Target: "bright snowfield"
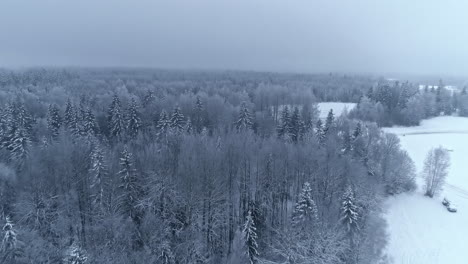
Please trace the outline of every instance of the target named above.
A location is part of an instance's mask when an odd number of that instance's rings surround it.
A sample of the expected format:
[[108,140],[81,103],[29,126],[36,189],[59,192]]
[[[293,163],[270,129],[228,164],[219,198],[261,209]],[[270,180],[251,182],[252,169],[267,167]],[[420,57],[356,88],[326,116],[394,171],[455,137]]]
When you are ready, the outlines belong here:
[[[424,196],[421,189],[414,193],[398,195],[389,199],[387,217],[388,224],[389,242],[387,253],[395,264],[468,264],[468,118],[456,117],[438,117],[423,121],[419,127],[402,127],[386,128],[385,131],[397,134],[401,140],[402,147],[407,150],[409,154],[414,161],[419,175],[423,166],[423,162],[428,151],[433,147],[442,146],[450,150],[451,165],[447,182],[442,195],[431,199]],[[440,202],[445,195],[458,209],[457,213],[449,213]],[[422,179],[418,178],[418,184],[422,187]]]
[[332,102],[321,102],[323,103],[318,103],[318,108],[320,112],[319,118],[324,119],[327,117],[329,110],[332,109],[335,116],[340,116],[345,110],[349,112],[351,110],[356,106],[356,103],[352,103]]

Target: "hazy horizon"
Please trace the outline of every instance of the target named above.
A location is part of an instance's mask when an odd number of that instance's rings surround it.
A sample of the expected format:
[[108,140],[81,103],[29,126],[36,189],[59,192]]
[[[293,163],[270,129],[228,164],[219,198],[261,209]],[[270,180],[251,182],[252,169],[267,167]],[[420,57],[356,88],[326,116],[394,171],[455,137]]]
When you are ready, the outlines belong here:
[[462,34],[468,23],[464,16],[468,3],[425,1],[408,1],[376,2],[370,0],[315,2],[247,1],[225,2],[211,0],[141,1],[136,3],[124,0],[95,2],[88,0],[78,2],[17,0],[0,2],[0,30],[4,36],[0,44],[0,67],[15,68],[44,66],[51,67],[75,67],[150,68],[196,70],[229,70],[301,73],[325,73],[329,72],[386,75],[398,74],[466,76],[464,69],[468,59],[467,38]]

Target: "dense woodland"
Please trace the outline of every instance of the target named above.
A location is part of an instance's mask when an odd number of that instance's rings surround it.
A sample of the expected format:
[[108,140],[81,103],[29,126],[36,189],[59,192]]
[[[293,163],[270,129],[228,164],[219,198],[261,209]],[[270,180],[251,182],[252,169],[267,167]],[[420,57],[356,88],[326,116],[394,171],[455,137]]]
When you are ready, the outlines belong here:
[[[379,126],[397,124],[416,124],[423,118],[442,112],[465,111],[460,102],[467,101],[465,92],[446,98],[445,90],[421,91],[409,83],[396,84],[365,76],[280,74],[243,72],[195,72],[151,70],[33,69],[0,72],[0,212],[1,236],[0,263],[181,263],[377,263],[384,260],[383,249],[386,243],[385,223],[381,215],[385,196],[414,190],[415,165],[400,147],[397,136],[381,132]],[[319,119],[317,105],[319,101],[359,102],[358,107],[347,116],[337,116],[331,111],[326,119]]]

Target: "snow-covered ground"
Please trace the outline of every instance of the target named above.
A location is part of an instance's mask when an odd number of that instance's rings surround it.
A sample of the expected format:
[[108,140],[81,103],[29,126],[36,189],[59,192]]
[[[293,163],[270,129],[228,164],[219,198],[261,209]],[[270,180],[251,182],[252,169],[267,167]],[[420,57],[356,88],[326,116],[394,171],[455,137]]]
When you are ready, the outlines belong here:
[[[422,168],[426,154],[433,147],[442,146],[450,150],[451,160],[451,166],[447,182],[442,195],[432,199],[424,197],[421,190],[411,194],[404,194],[388,199],[388,211],[386,215],[388,223],[389,241],[387,252],[394,264],[436,264],[440,263],[461,264],[468,264],[468,249],[467,245],[468,239],[468,118],[456,117],[438,117],[423,121],[419,127],[402,127],[386,128],[385,131],[397,134],[401,140],[402,147],[407,150],[409,154],[414,161],[419,174]],[[458,213],[449,213],[441,203],[444,196],[457,205]]]
[[333,112],[335,116],[340,116],[346,109],[346,111],[350,111],[352,109],[356,106],[356,103],[352,103],[332,102],[321,102],[323,103],[318,103],[318,107],[320,112],[319,118],[326,118],[330,109],[333,109]]

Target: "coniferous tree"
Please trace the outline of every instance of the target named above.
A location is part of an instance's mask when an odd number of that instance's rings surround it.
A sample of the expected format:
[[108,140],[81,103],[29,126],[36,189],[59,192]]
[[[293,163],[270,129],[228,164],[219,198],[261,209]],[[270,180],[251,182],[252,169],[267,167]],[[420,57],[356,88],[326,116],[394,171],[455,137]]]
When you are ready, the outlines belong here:
[[128,136],[132,139],[136,138],[141,128],[141,124],[140,113],[139,113],[137,104],[135,99],[132,99],[127,115],[127,132]]
[[72,121],[76,122],[76,120],[73,120],[76,118],[75,113],[75,109],[69,97],[67,100],[64,116],[63,122],[65,126],[65,127],[70,128],[70,124]]
[[256,226],[254,220],[252,216],[251,210],[249,210],[246,217],[246,221],[244,225],[243,232],[244,240],[247,252],[246,251],[247,255],[250,264],[254,264],[257,263],[258,255],[259,257],[257,239],[258,239],[257,234]]
[[317,139],[318,143],[322,145],[323,144],[324,144],[326,139],[326,135],[324,129],[321,119],[320,119],[317,121],[315,134]]
[[300,116],[299,110],[296,106],[290,118],[289,122],[288,133],[289,137],[293,142],[297,142],[299,139],[303,138],[304,130],[304,126]]
[[242,102],[240,111],[238,116],[238,120],[235,122],[235,126],[238,132],[241,131],[246,131],[252,129],[252,118],[250,113],[245,102]]
[[343,141],[342,152],[343,154],[347,154],[351,152],[352,150],[352,136],[349,131],[350,130],[346,129],[345,130],[343,133]]
[[52,138],[56,139],[58,137],[60,128],[62,123],[61,117],[60,116],[58,106],[50,104],[49,106],[47,118],[47,123],[49,132]]
[[177,133],[179,133],[183,131],[184,129],[184,117],[179,107],[175,107],[170,120],[170,126],[173,131]]
[[98,142],[95,142],[91,154],[91,166],[90,170],[91,176],[91,187],[93,199],[92,200],[93,204],[102,209],[104,201],[104,190],[106,177],[108,172],[106,163],[104,158],[104,154]]
[[13,108],[13,112],[12,112],[8,121],[7,130],[6,147],[10,152],[10,158],[14,161],[21,167],[25,159],[29,152],[30,147],[32,142],[31,136],[32,132],[32,125],[33,121],[31,117],[22,104],[17,106]]
[[333,111],[331,108],[327,116],[325,123],[324,128],[323,130],[325,134],[329,134],[328,133],[332,127],[335,119]]
[[290,130],[290,125],[291,121],[290,117],[289,110],[288,106],[286,106],[282,109],[280,123],[277,128],[277,133],[279,138],[283,138],[288,135],[288,131]]
[[120,187],[122,191],[122,195],[121,206],[123,213],[131,218],[134,222],[138,224],[141,220],[141,216],[136,207],[143,193],[141,184],[140,184],[134,164],[133,157],[132,153],[125,147],[121,155],[120,162],[120,170],[118,173],[121,182]]
[[82,130],[82,134],[83,136],[90,135],[95,135],[98,129],[97,122],[96,124],[96,119],[92,111],[88,106],[84,111],[83,113],[82,122],[82,127],[81,125]]
[[296,203],[292,217],[292,222],[294,226],[300,228],[302,231],[306,228],[310,229],[317,223],[318,219],[318,214],[316,205],[312,198],[312,190],[309,182],[305,182],[301,192]]
[[108,111],[108,115],[107,120],[109,132],[110,136],[114,138],[115,140],[120,141],[122,140],[124,131],[125,129],[124,119],[122,113],[120,100],[118,96],[114,94],[113,99]]
[[167,112],[163,109],[160,114],[156,126],[157,133],[157,137],[160,138],[166,135],[170,128],[171,123]]
[[204,106],[200,96],[197,96],[195,104],[195,118],[193,124],[197,133],[201,133],[202,130],[204,125],[204,115],[203,117]]
[[2,259],[3,263],[15,263],[15,258],[16,260],[19,256],[19,251],[18,246],[17,233],[12,222],[9,217],[6,217],[6,222],[2,229],[4,233],[4,234],[1,246]]
[[342,198],[341,209],[341,221],[344,226],[347,233],[349,234],[353,234],[358,228],[358,216],[359,218],[358,208],[356,204],[354,193],[351,187],[352,186],[348,186],[345,191]]

